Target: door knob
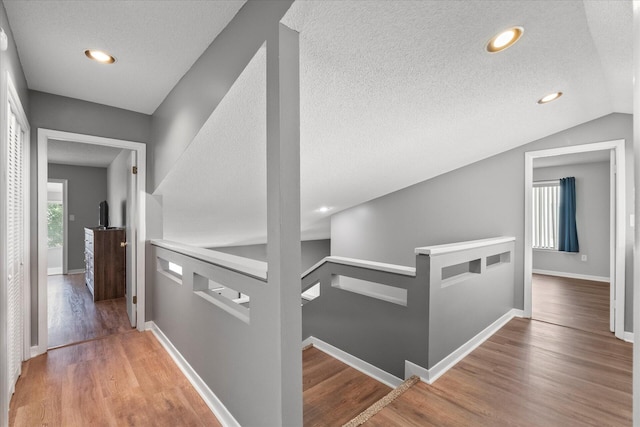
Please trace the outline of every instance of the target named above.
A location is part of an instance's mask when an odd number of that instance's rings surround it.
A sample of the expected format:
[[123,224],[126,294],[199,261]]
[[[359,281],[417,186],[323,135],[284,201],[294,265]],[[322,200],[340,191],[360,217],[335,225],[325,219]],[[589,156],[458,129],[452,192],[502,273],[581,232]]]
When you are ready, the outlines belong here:
[[125,247],[127,246],[128,242],[122,242],[121,241],[120,246],[124,248]]

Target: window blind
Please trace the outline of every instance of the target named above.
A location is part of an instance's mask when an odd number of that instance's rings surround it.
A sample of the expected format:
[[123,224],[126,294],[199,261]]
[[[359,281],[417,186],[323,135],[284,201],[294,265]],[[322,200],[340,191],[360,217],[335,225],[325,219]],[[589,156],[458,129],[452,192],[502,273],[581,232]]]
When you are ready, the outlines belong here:
[[548,249],[557,250],[558,246],[558,229],[559,195],[559,180],[554,181],[534,182],[533,193],[533,243],[533,248],[540,249]]
[[24,275],[24,226],[24,133],[9,103],[8,132],[7,183],[7,278],[7,354],[8,396],[11,396],[20,373],[23,357],[24,315],[23,311]]

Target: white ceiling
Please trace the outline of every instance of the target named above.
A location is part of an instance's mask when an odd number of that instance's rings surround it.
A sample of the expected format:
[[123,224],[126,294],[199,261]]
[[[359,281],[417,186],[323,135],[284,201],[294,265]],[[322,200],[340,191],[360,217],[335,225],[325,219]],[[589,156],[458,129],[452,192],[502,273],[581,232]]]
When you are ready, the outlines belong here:
[[56,140],[49,140],[47,147],[47,153],[48,163],[107,168],[123,149],[118,148],[73,142]]
[[[195,1],[187,0],[163,0],[95,1],[3,0],[30,89],[86,100],[148,114],[152,114],[170,91],[244,4],[244,0]],[[88,60],[83,53],[88,47],[106,50],[117,58],[117,63],[108,66]]]
[[[309,1],[297,0],[282,22],[300,32],[302,229],[304,238],[329,237],[328,216],[341,210],[612,112],[632,113],[632,3],[628,1]],[[174,48],[203,51],[211,39],[195,50],[192,32],[214,36],[225,24],[214,9],[220,7],[230,20],[236,6],[213,2],[58,2],[5,2],[31,88],[146,112],[152,111],[199,54],[188,59],[164,53]],[[158,189],[163,196],[165,238],[206,246],[232,245],[265,241],[264,146],[265,141],[264,52],[259,52]],[[42,40],[40,29],[29,22],[32,14],[51,38],[60,32],[64,40],[81,39],[47,46],[53,56],[79,62],[63,49],[83,50],[93,30],[88,24],[104,10],[128,23],[118,26],[117,64],[141,79],[134,90],[128,87],[111,98],[109,93],[127,82],[97,75],[106,93],[98,94],[74,83],[93,79],[86,68],[56,84],[56,91],[35,86],[34,77],[44,60],[26,59]],[[524,37],[503,53],[487,54],[483,45],[498,31],[513,25],[524,26]],[[152,87],[150,83],[167,63],[175,64],[173,80]],[[558,101],[542,106],[536,100],[557,89],[565,93]],[[151,68],[135,59],[142,48],[151,49]],[[114,18],[97,25],[103,38]],[[51,14],[65,24],[63,29],[47,22]],[[167,30],[178,39],[166,41],[158,32]],[[334,208],[327,213],[316,212],[321,205]],[[218,16],[212,32],[209,14]],[[147,101],[144,107],[136,106],[139,96]]]

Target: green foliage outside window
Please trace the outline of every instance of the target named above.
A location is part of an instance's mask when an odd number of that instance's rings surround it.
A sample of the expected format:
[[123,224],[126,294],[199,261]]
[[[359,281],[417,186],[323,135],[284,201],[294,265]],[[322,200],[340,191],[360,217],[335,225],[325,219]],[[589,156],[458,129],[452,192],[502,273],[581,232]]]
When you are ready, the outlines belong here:
[[48,218],[48,248],[62,247],[63,243],[63,208],[61,203],[50,203],[48,205],[47,220]]

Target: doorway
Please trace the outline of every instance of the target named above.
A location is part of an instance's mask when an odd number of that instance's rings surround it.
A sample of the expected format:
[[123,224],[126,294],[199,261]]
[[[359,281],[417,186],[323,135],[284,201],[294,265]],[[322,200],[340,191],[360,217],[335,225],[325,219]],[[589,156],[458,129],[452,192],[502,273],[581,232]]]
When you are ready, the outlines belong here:
[[[610,276],[611,208],[612,204],[611,167],[611,149],[592,152],[541,158],[534,160],[533,182],[534,211],[532,299],[532,319],[599,334],[610,335],[614,330],[610,306]],[[568,177],[565,184],[573,189],[575,208],[572,216],[575,220],[576,239],[566,243],[577,243],[570,251],[560,250],[560,200],[565,199],[560,180]]]
[[[624,140],[602,142],[525,153],[525,209],[524,312],[525,317],[531,318],[533,313],[532,289],[533,285],[533,178],[534,161],[542,159],[557,158],[561,156],[602,152],[607,155],[610,160],[609,174],[610,178],[609,227],[609,260],[608,277],[603,278],[609,281],[610,285],[608,293],[610,330],[614,332],[617,338],[624,339],[625,335],[624,327],[625,299],[625,247],[626,243],[625,196],[625,151]],[[584,279],[579,276],[574,279]]]
[[[49,313],[47,277],[48,267],[48,238],[47,215],[48,204],[46,191],[39,190],[47,188],[48,160],[48,147],[51,142],[91,146],[95,148],[111,148],[122,154],[124,160],[123,173],[118,182],[122,189],[120,192],[127,201],[115,200],[111,210],[111,219],[119,215],[124,226],[126,217],[126,230],[127,240],[122,239],[123,257],[126,250],[129,265],[127,277],[127,288],[126,305],[123,296],[121,305],[130,307],[131,324],[127,318],[125,323],[143,330],[144,326],[144,242],[145,236],[144,229],[145,207],[144,203],[146,158],[146,145],[141,143],[45,129],[38,129],[38,293],[38,344],[36,354],[43,354],[49,347],[49,329],[50,315],[56,313]],[[60,285],[71,290],[77,289],[88,293],[83,269],[81,274],[62,276],[66,280]],[[93,203],[90,208],[95,217],[90,221],[84,220],[81,229],[84,236],[86,226],[98,226],[99,218],[98,203]],[[84,237],[80,241],[82,252],[80,262],[84,268],[86,261]],[[113,311],[107,306],[104,311],[108,314]],[[136,174],[133,179],[127,174]],[[74,212],[68,212],[67,218]],[[83,306],[88,306],[78,299]],[[105,306],[112,304],[107,302]]]

